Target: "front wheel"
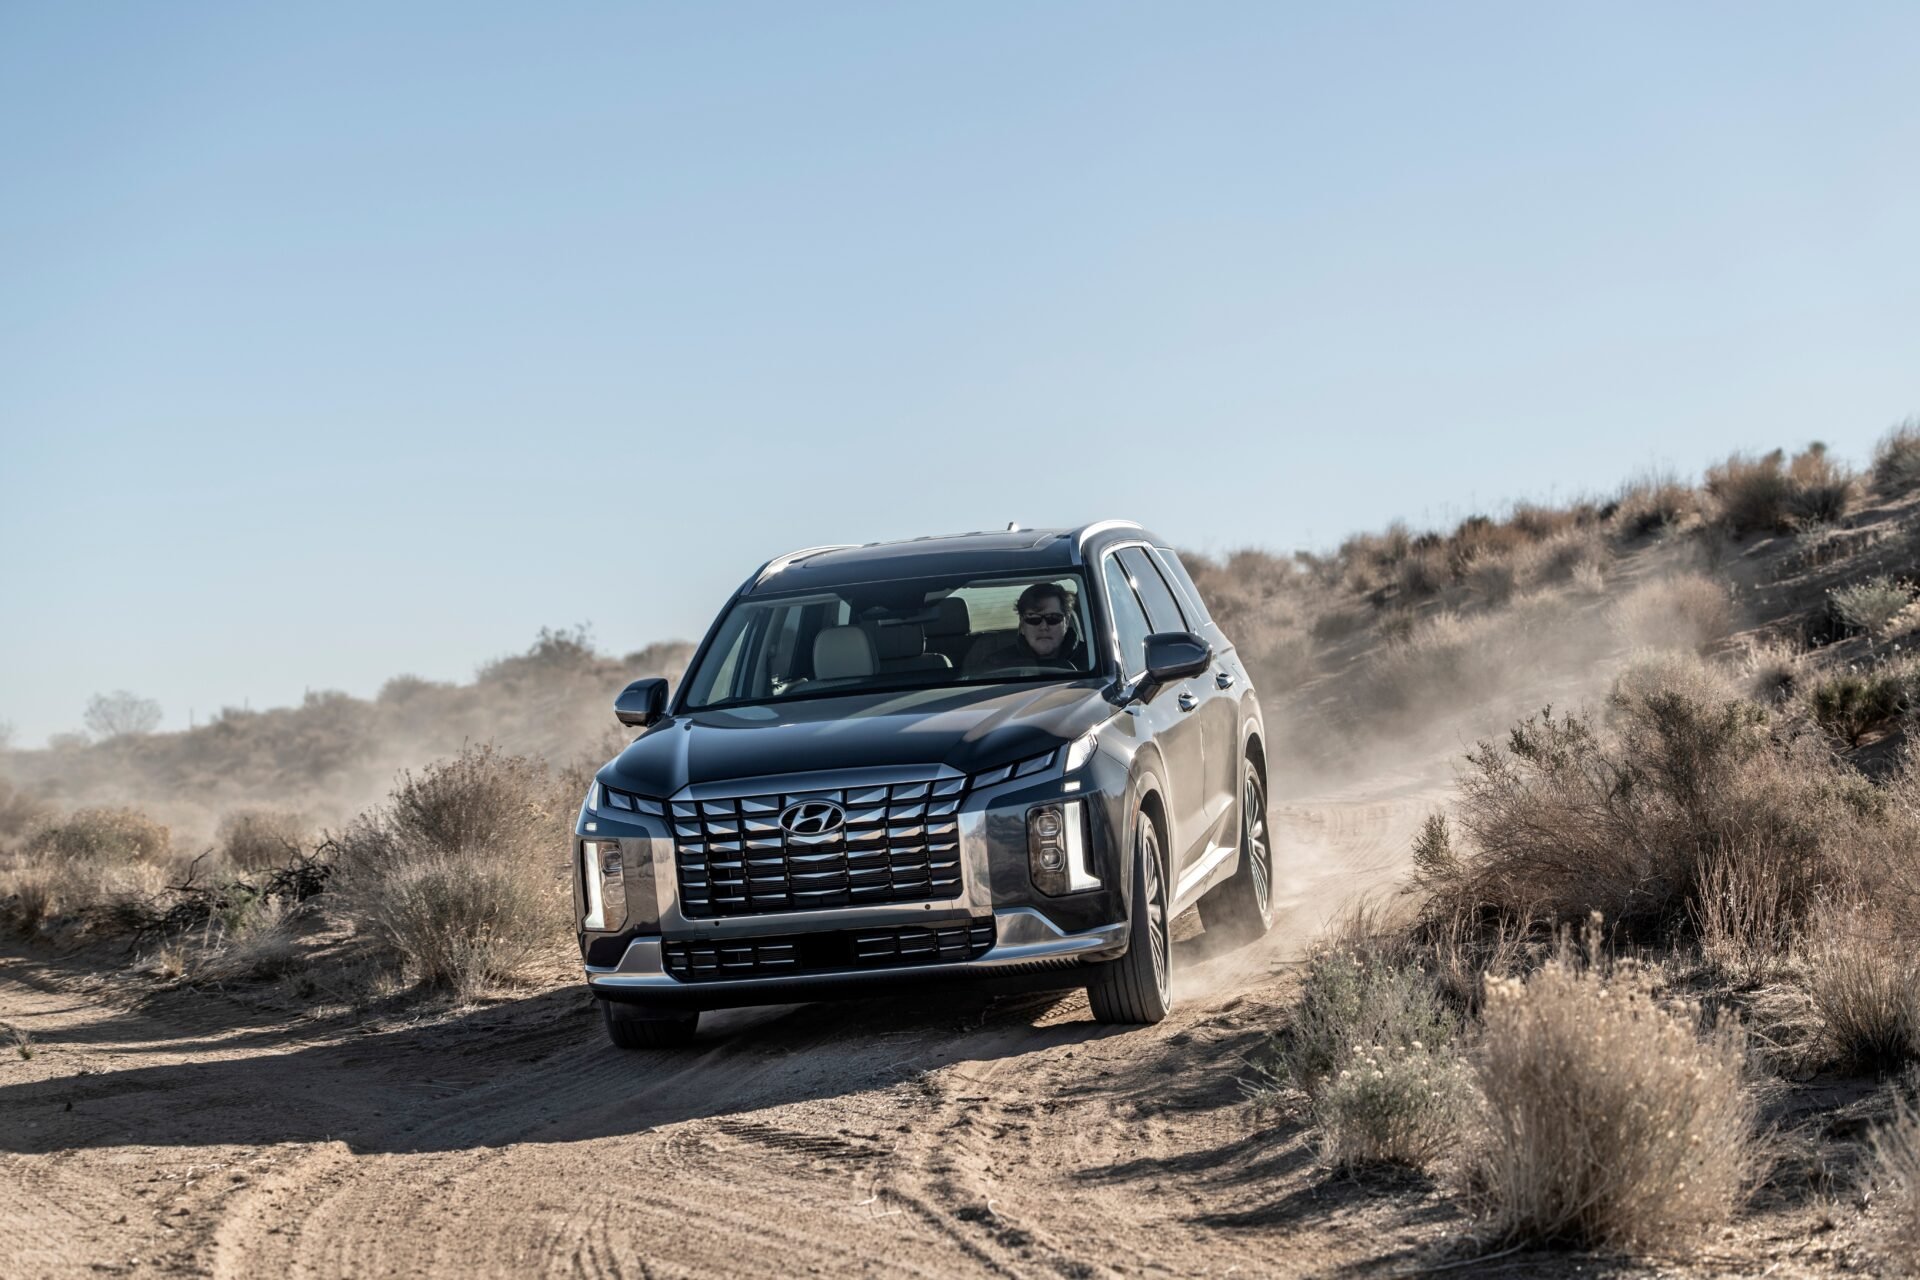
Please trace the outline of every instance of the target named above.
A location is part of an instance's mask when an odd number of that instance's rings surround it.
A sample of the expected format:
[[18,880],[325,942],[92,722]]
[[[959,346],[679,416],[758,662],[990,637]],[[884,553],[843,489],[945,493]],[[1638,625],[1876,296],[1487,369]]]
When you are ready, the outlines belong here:
[[599,1001],[607,1034],[614,1045],[625,1050],[634,1050],[678,1047],[692,1042],[697,1028],[699,1012],[684,1013],[680,1012],[659,1013],[603,999]]
[[1157,829],[1151,816],[1143,811],[1136,817],[1133,859],[1133,899],[1130,917],[1129,949],[1123,957],[1106,965],[1087,991],[1095,1021],[1106,1023],[1152,1024],[1163,1020],[1170,1007],[1171,944],[1166,887]]
[[1236,942],[1252,941],[1266,934],[1274,920],[1272,843],[1268,827],[1265,790],[1260,773],[1252,758],[1243,763],[1239,866],[1234,875],[1200,900],[1199,907],[1202,921],[1209,933],[1219,933]]

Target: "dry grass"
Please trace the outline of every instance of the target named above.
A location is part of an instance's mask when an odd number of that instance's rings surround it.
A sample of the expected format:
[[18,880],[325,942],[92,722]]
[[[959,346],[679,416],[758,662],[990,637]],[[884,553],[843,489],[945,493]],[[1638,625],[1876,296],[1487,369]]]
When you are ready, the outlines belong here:
[[1729,1217],[1755,1170],[1754,1106],[1742,1084],[1743,1048],[1730,1033],[1696,1034],[1696,1010],[1660,1004],[1651,975],[1641,970],[1584,968],[1562,957],[1525,980],[1497,980],[1489,985],[1476,1075],[1485,1103],[1485,1132],[1476,1155],[1475,1182],[1494,1230],[1509,1241],[1589,1247],[1672,1248],[1687,1246]]
[[1889,928],[1883,913],[1858,902],[1843,902],[1824,908],[1812,927],[1806,930],[1801,943],[1802,981],[1822,1028],[1831,1060],[1840,1065],[1871,1072],[1889,1070],[1920,1059],[1920,965],[1909,945]]
[[61,820],[50,822],[29,835],[24,850],[29,857],[92,863],[126,862],[165,858],[170,851],[171,840],[168,829],[139,812],[122,808],[94,808],[78,810]]
[[351,913],[367,933],[423,982],[467,997],[516,979],[567,935],[569,904],[565,851],[576,794],[562,794],[544,765],[482,746],[403,777],[387,805],[362,817],[336,841],[341,881]]

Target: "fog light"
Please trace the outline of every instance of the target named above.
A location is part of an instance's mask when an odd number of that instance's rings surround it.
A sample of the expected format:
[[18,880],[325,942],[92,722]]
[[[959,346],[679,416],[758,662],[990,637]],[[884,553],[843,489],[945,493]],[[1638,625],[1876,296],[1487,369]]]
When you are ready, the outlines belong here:
[[1073,801],[1064,804],[1037,806],[1028,811],[1027,820],[1031,880],[1037,889],[1051,897],[1100,887],[1100,882],[1087,866],[1087,845],[1083,802]]
[[620,844],[616,841],[582,841],[580,867],[586,910],[582,924],[584,929],[598,931],[618,929],[626,920],[624,873]]

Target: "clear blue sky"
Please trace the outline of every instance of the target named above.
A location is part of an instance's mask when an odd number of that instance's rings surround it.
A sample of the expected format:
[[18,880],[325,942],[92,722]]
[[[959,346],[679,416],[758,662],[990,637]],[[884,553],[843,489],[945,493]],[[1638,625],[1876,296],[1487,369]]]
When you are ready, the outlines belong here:
[[1732,450],[1825,439],[1852,458],[1920,403],[1920,8],[1910,4],[989,4],[0,4],[0,711],[25,746],[77,725],[90,693],[124,687],[162,701],[170,729],[224,705],[292,703],[309,687],[369,694],[396,672],[459,680],[550,626],[586,622],[608,650],[693,634],[759,559],[797,545],[1130,515],[1190,547],[1329,545],[1351,530],[1608,487],[1652,462],[1691,472]]

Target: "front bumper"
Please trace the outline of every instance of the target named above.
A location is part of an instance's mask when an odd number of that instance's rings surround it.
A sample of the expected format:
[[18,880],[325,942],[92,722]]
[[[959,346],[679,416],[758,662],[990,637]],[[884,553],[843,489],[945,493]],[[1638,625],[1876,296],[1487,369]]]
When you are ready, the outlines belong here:
[[[959,892],[945,900],[689,918],[677,902],[674,842],[664,821],[638,814],[583,811],[579,839],[619,839],[626,868],[624,926],[581,934],[587,980],[595,993],[610,1000],[697,1008],[859,995],[863,989],[1053,973],[1119,957],[1127,949],[1127,899],[1120,848],[1129,775],[1124,763],[1099,754],[1070,778],[1059,771],[970,791],[959,813],[961,877]],[[992,925],[992,945],[983,953],[892,966],[872,961],[844,968],[811,966],[792,972],[734,976],[709,970],[694,982],[672,952],[690,946],[739,949],[747,944],[800,942],[795,936],[827,931],[980,929]],[[1090,857],[1101,887],[1057,898],[1037,892],[1029,877],[1025,814],[1031,805],[1074,801],[1086,805]],[[864,770],[859,777],[821,774],[695,788],[687,798],[704,799],[757,787],[788,792],[920,779]],[[1066,975],[1063,986],[1085,980]]]
[[737,978],[713,977],[690,983],[668,973],[661,937],[633,938],[618,965],[608,968],[586,966],[587,981],[594,994],[613,1001],[703,1007],[783,1002],[882,991],[898,986],[1019,976],[1071,968],[1118,957],[1127,947],[1127,928],[1123,922],[1076,933],[1065,933],[1032,908],[1013,908],[994,912],[995,944],[983,955],[971,960],[895,966],[878,966]]

